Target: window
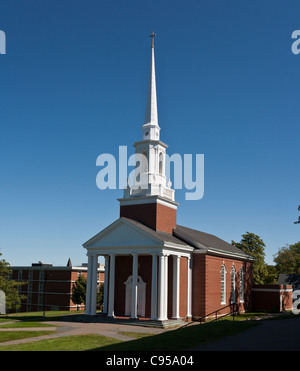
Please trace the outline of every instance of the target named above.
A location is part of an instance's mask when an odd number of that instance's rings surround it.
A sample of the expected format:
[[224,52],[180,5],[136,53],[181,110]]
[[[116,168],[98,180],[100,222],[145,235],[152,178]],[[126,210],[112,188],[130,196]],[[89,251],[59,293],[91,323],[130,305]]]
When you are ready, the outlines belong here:
[[42,270],[40,270],[39,275],[39,280],[44,280],[44,271]]
[[32,290],[32,281],[29,281],[28,284],[27,288],[28,292],[31,292]]
[[163,155],[162,151],[159,155],[159,174],[162,175],[163,175]]
[[224,263],[221,268],[221,304],[226,304],[226,269]]
[[240,302],[244,302],[244,270],[242,266],[240,269]]
[[231,303],[235,303],[235,272],[236,274],[235,268],[236,267],[232,266],[231,271]]
[[39,292],[43,292],[44,290],[44,283],[45,282],[41,281],[39,283]]
[[41,305],[43,304],[43,296],[44,295],[40,294],[38,296],[38,304]]

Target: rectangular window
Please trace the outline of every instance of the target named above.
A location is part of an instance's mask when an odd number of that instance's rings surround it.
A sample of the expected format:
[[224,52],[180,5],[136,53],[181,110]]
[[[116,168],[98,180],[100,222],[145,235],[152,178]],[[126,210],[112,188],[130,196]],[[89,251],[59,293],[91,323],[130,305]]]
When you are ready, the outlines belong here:
[[43,304],[43,295],[39,294],[38,297],[38,304],[41,305]]
[[39,273],[39,280],[44,280],[44,272],[42,269]]
[[39,284],[39,292],[43,292],[44,290],[44,282],[40,281]]

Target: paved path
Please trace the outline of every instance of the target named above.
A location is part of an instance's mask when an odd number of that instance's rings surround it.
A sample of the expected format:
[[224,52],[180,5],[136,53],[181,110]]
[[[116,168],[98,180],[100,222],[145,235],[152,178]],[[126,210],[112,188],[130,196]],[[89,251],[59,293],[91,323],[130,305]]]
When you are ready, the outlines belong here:
[[281,319],[262,321],[259,326],[252,327],[245,331],[237,335],[224,337],[224,338],[197,346],[188,350],[201,351],[278,351],[300,351],[300,318],[292,318],[290,319]]
[[[187,350],[200,351],[243,351],[247,350],[252,351],[260,350],[265,351],[291,350],[300,351],[300,318],[292,318],[290,319],[282,319],[262,321],[260,325],[251,328],[237,335],[224,337],[222,339],[206,343]],[[134,338],[119,333],[122,332],[136,332],[154,334],[158,334],[172,329],[162,329],[129,325],[117,323],[89,323],[54,321],[44,322],[45,327],[29,328],[0,329],[0,331],[23,331],[27,330],[34,331],[52,330],[58,332],[54,334],[40,336],[26,339],[22,339],[5,342],[0,343],[0,350],[2,345],[9,345],[25,343],[56,338],[64,336],[90,334],[97,334],[125,341],[134,340]],[[51,325],[56,327],[47,327],[47,325]]]
[[[30,338],[15,340],[4,342],[0,342],[0,347],[3,345],[11,345],[32,342],[56,338],[66,336],[90,334],[94,334],[101,335],[125,341],[133,340],[136,338],[120,334],[120,332],[130,332],[141,333],[158,334],[166,330],[161,329],[121,324],[103,323],[88,323],[53,321],[44,321],[45,327],[25,328],[4,328],[2,330],[0,325],[0,331],[56,331],[58,333]],[[48,323],[49,325],[56,326],[54,327],[46,327]]]

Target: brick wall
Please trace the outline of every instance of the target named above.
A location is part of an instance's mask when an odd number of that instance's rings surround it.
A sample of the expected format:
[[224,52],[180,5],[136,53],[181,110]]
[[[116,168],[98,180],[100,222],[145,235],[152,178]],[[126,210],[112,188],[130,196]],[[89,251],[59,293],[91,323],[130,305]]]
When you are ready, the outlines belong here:
[[[193,285],[192,312],[194,317],[201,317],[228,305],[231,303],[231,269],[233,265],[236,271],[235,278],[235,301],[239,306],[239,310],[242,312],[251,308],[251,292],[252,272],[251,263],[234,259],[230,259],[217,256],[194,253],[193,258]],[[224,263],[226,270],[226,297],[225,304],[221,303],[221,268]],[[242,266],[244,270],[244,301],[241,303],[240,296],[240,269]],[[220,314],[226,313],[231,309],[227,308],[220,312]]]
[[176,228],[176,209],[174,209],[158,203],[151,203],[147,204],[143,204],[120,206],[120,217],[124,217],[138,221],[152,229],[167,232],[172,233],[173,228]]
[[292,301],[292,285],[283,285],[275,284],[273,285],[253,285],[252,292],[253,310],[260,311],[279,311],[288,310],[292,309],[293,302]]

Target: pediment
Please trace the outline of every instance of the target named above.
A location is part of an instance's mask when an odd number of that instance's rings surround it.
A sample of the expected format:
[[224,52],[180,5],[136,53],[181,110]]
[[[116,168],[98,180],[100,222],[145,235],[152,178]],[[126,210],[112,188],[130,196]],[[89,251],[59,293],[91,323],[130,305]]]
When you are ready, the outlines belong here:
[[158,246],[162,245],[162,242],[154,237],[149,233],[126,221],[127,220],[119,219],[113,223],[84,244],[82,245],[86,248],[98,248],[121,247],[144,247],[153,246],[157,245]]

